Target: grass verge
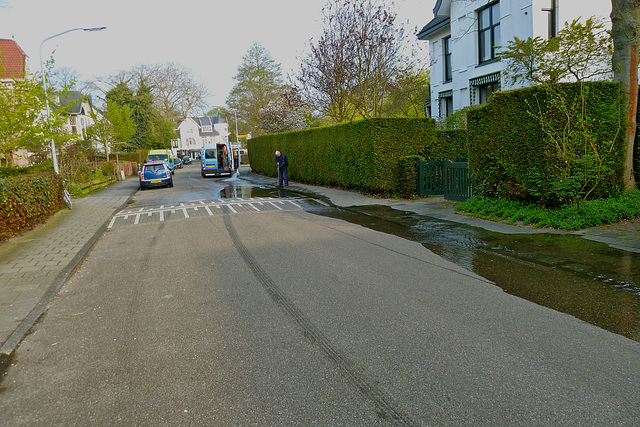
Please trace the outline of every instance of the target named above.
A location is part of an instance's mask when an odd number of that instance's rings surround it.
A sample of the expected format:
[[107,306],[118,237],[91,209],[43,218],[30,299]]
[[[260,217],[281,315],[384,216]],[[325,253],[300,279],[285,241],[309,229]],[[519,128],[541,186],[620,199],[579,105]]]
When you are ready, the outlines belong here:
[[521,223],[527,225],[532,225],[536,228],[556,228],[566,230],[578,230],[608,223],[613,223],[627,219],[640,218],[640,190],[635,189],[624,193],[614,198],[585,201],[556,209],[543,208],[536,204],[517,201],[476,196],[463,202],[456,207],[457,212],[466,215],[494,221],[506,221],[510,223]]

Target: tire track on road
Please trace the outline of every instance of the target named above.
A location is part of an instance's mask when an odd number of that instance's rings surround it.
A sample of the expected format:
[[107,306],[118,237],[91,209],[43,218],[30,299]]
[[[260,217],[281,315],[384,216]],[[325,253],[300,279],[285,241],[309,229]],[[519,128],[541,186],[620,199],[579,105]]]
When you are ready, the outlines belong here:
[[418,425],[406,413],[402,411],[397,403],[381,389],[367,379],[360,368],[337,349],[330,341],[276,285],[253,257],[242,241],[231,221],[231,216],[225,212],[224,217],[224,223],[235,247],[245,262],[250,268],[268,294],[303,330],[303,335],[319,348],[322,352],[338,369],[348,382],[375,406],[378,417],[393,424],[411,426]]

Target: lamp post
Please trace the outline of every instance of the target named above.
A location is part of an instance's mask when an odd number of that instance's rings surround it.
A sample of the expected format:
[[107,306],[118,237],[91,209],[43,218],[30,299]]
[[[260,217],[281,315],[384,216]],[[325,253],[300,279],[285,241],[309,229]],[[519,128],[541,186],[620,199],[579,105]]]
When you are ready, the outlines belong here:
[[241,157],[240,146],[239,142],[238,133],[237,110],[234,110],[235,120],[235,129],[236,139],[236,143],[238,150],[238,167],[237,174],[239,177],[239,169],[241,162]]
[[[100,31],[106,29],[106,27],[94,27],[90,28],[75,28],[67,30],[44,39],[41,43],[39,49],[39,56],[41,72],[45,97],[46,115],[47,123],[49,123],[50,115],[50,110],[48,100],[48,90],[46,78],[44,71],[43,63],[42,58],[42,48],[45,42],[56,37],[60,36],[73,31],[89,31],[87,32]],[[53,164],[55,173],[59,175],[59,170],[58,165],[54,139],[51,137],[50,144]]]

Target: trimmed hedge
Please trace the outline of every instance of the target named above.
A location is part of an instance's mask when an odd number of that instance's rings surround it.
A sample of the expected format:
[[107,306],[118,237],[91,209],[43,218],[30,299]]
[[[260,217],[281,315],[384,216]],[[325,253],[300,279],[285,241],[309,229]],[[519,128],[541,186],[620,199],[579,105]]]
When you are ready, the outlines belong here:
[[400,197],[408,199],[412,198],[417,195],[418,169],[418,164],[425,161],[424,157],[415,155],[413,156],[406,156],[399,159],[398,168],[398,180],[397,193]]
[[606,197],[617,192],[621,184],[624,125],[622,114],[622,94],[618,83],[604,82],[572,83],[533,87],[495,93],[484,107],[469,111],[467,117],[469,149],[469,164],[484,194],[531,201],[550,206],[557,206],[585,198],[589,199]]
[[399,167],[400,159],[406,156],[414,156],[437,145],[435,121],[431,119],[415,119],[393,118],[364,120],[308,130],[265,135],[250,139],[248,143],[248,150],[251,154],[251,168],[258,173],[270,176],[277,176],[274,153],[277,149],[287,155],[289,162],[289,178],[294,181],[305,182],[314,185],[334,186],[387,194],[394,194],[398,191],[399,183],[403,179]]
[[54,171],[52,163],[49,162],[27,167],[17,167],[11,168],[7,167],[3,168],[0,168],[0,178],[37,173],[53,173]]
[[62,190],[62,183],[58,176],[52,173],[34,173],[27,175],[23,174],[4,178],[0,178],[0,242],[32,228],[45,220],[60,209],[63,205]]
[[426,161],[434,161],[455,160],[459,158],[466,158],[468,154],[467,137],[467,130],[463,129],[458,129],[456,130],[437,130],[437,137],[436,144],[425,148],[424,152],[421,154],[425,157]]

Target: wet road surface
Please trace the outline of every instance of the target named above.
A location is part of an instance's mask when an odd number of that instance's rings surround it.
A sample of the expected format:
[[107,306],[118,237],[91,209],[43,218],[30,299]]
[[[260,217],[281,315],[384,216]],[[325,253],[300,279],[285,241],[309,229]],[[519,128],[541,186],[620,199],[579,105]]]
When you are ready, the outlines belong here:
[[[435,253],[494,282],[508,293],[565,313],[636,341],[640,341],[640,254],[612,248],[603,243],[587,240],[576,235],[562,234],[503,234],[440,219],[432,218],[377,205],[344,208],[332,206],[330,202],[315,194],[264,186],[251,189],[251,194],[273,197],[296,197],[307,212],[339,219],[418,242]],[[231,185],[225,191],[231,195],[235,191]]]

